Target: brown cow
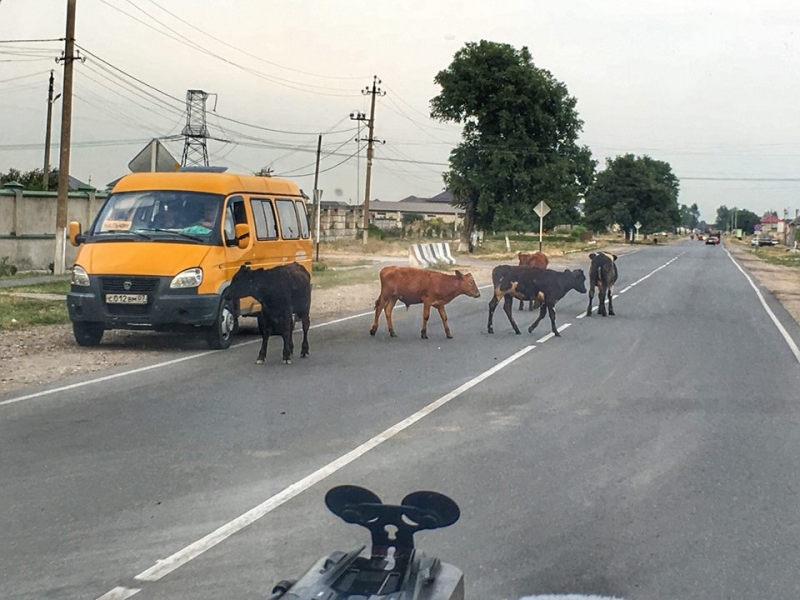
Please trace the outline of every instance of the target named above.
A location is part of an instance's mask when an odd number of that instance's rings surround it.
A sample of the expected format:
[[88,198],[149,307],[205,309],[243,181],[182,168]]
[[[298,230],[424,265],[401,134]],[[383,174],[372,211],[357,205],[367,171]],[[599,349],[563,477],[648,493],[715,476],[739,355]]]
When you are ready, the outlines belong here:
[[398,300],[407,306],[423,303],[423,320],[421,332],[421,339],[427,339],[427,323],[432,305],[439,312],[447,338],[452,339],[444,306],[461,294],[476,298],[480,297],[480,293],[472,275],[455,271],[454,275],[408,267],[388,266],[380,270],[381,292],[375,303],[375,318],[369,334],[374,336],[377,332],[381,310],[385,312],[390,337],[396,337],[391,317],[392,311]]
[[[548,257],[543,253],[539,251],[534,252],[520,252],[517,254],[519,261],[519,266],[529,266],[546,269],[549,263]],[[540,304],[538,300],[534,304],[534,300],[529,300],[529,310],[532,311],[534,307],[538,308]],[[520,300],[519,310],[524,310],[524,300]]]

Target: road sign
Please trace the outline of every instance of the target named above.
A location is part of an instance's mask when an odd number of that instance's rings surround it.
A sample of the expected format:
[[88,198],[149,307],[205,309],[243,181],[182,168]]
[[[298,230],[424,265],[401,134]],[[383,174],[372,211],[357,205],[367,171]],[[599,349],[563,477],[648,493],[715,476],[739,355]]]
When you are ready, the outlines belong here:
[[634,225],[634,226],[637,230],[641,228],[642,226],[641,222],[637,221]]
[[761,231],[761,226],[760,224],[756,224],[754,227],[754,231]]
[[131,172],[169,172],[176,171],[180,165],[158,139],[154,139],[149,143],[129,162],[128,166]]
[[541,219],[545,216],[550,212],[550,208],[544,201],[540,201],[533,210]]

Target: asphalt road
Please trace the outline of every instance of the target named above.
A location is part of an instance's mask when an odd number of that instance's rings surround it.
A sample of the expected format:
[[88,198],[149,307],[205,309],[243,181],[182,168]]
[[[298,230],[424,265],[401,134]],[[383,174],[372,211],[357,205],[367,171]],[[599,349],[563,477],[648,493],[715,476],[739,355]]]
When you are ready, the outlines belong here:
[[[0,596],[4,599],[247,599],[267,596],[276,580],[299,576],[315,559],[335,548],[348,549],[366,540],[366,531],[339,521],[323,507],[324,493],[335,484],[365,485],[393,503],[415,489],[434,489],[453,497],[462,508],[462,519],[450,528],[418,535],[418,546],[464,570],[469,598],[508,598],[540,594],[597,594],[634,600],[798,598],[800,590],[800,363],[754,290],[722,248],[689,243],[648,248],[621,258],[615,317],[581,318],[587,298],[571,291],[557,306],[563,337],[546,339],[547,321],[532,335],[514,335],[501,310],[495,314],[495,336],[486,334],[488,290],[480,300],[460,298],[447,307],[455,339],[446,341],[436,314],[431,316],[428,341],[419,340],[420,307],[394,311],[398,338],[389,339],[383,319],[377,337],[367,335],[372,316],[358,316],[311,330],[311,358],[281,366],[278,339],[273,339],[265,366],[253,365],[257,349],[254,343],[16,402],[13,396],[0,397],[0,508],[3,542],[0,546]],[[763,289],[766,305],[796,345],[800,329]],[[533,319],[514,310],[521,328]]]

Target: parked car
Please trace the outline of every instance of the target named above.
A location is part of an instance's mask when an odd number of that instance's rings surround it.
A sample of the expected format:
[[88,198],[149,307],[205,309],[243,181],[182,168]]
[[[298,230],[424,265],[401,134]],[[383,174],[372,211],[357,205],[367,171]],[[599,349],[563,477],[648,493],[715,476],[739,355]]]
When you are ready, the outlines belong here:
[[779,244],[779,241],[775,238],[770,237],[772,236],[756,235],[751,240],[750,244],[752,247],[771,246],[775,246]]

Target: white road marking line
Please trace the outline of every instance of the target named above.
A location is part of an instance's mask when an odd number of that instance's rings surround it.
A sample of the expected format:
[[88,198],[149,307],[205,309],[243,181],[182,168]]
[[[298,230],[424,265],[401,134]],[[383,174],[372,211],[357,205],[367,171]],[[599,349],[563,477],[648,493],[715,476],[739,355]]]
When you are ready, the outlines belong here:
[[[543,343],[556,336],[551,332],[543,337],[536,341],[536,343]],[[571,326],[571,323],[566,323],[556,329],[559,333],[567,328]]]
[[127,588],[120,586],[116,587],[97,599],[98,600],[124,600],[138,593],[141,589],[131,588]]
[[[686,252],[683,252],[666,263],[657,268],[645,276],[627,286],[617,294],[612,296],[612,299],[616,299],[620,295],[628,291],[657,272],[665,268],[670,264],[682,256]],[[575,319],[580,319],[586,317],[586,312],[576,315]],[[592,308],[592,313],[600,307],[596,306]],[[627,255],[633,254],[632,252]]]
[[[0,401],[0,406],[12,404],[57,393],[79,388],[123,377],[174,365],[183,362],[207,356],[220,351],[216,350],[210,350],[151,365],[96,378],[63,386]],[[374,311],[369,311],[310,326],[310,329],[315,329],[370,315],[374,315]],[[232,348],[237,348],[261,342],[260,338],[235,344]]]
[[[157,561],[155,565],[135,576],[137,580],[147,582],[157,581],[256,521],[294,497],[348,465],[369,451],[383,443],[514,362],[535,348],[537,346],[529,345],[445,395],[438,399],[347,453],[286,488],[260,504],[199,540],[182,549],[165,559]],[[102,596],[97,600],[108,600],[114,596]]]
[[767,304],[761,292],[750,277],[738,263],[727,249],[723,248],[733,263],[744,276],[757,295],[762,306],[767,313],[786,342],[797,361],[800,363],[800,350],[783,325]]

